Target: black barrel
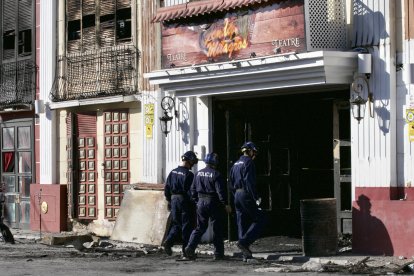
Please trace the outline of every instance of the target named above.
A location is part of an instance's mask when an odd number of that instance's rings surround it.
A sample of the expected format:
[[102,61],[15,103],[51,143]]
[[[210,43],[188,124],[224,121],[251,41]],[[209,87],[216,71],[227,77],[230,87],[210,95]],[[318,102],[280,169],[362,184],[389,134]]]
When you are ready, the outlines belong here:
[[324,256],[335,255],[337,252],[338,240],[337,225],[336,202],[336,198],[322,198],[320,199],[308,199],[300,201],[301,222],[302,232],[302,244],[303,254],[306,256]]

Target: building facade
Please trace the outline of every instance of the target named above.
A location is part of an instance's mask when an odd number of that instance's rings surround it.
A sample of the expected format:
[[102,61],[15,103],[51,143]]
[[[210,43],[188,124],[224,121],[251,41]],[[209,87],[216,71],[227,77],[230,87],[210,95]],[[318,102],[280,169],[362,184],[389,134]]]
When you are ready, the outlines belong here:
[[258,186],[270,222],[266,234],[301,235],[300,203],[301,199],[336,198],[337,228],[339,233],[353,233],[353,251],[361,253],[413,256],[408,241],[412,240],[411,198],[412,166],[411,149],[411,119],[410,44],[412,4],[408,1],[324,1],[302,0],[270,1],[164,1],[153,21],[162,27],[162,69],[150,72],[145,75],[165,97],[158,116],[173,117],[171,129],[165,140],[165,162],[161,167],[165,175],[174,165],[181,152],[193,148],[202,157],[206,152],[215,151],[220,155],[220,170],[226,175],[233,162],[238,159],[240,145],[247,140],[255,141],[261,150],[257,160]]
[[[260,153],[257,159],[258,189],[263,201],[262,206],[270,220],[265,235],[301,235],[300,203],[302,199],[336,198],[337,229],[339,233],[353,233],[353,251],[360,253],[412,256],[414,252],[410,246],[413,234],[413,159],[411,150],[414,109],[412,56],[413,18],[414,5],[408,0],[384,0],[376,2],[364,0],[323,1],[311,0],[206,0],[202,1],[168,0],[163,1],[111,0],[21,1],[4,0],[1,5],[2,31],[0,77],[1,175],[6,197],[6,222],[14,227],[57,232],[83,224],[98,235],[110,236],[122,201],[124,189],[132,185],[161,189],[166,176],[186,150],[195,150],[200,158],[212,150],[220,155],[220,170],[225,176],[240,153],[239,148],[244,141],[251,140],[258,144]],[[226,233],[231,238],[235,231],[235,223],[230,223]]]
[[38,31],[36,23],[40,20],[35,16],[36,3],[32,1],[6,1],[1,2],[0,11],[2,39],[0,43],[0,120],[1,136],[0,141],[1,161],[1,188],[5,195],[4,210],[4,218],[6,223],[13,227],[27,229],[30,224],[30,184],[34,182],[37,176],[35,166],[35,131],[38,127],[38,119],[35,114],[35,104],[37,97],[38,64],[36,59],[38,43],[35,38]]
[[[142,71],[146,68],[152,68],[153,57],[140,49],[141,44],[152,43],[150,38],[143,39],[139,33],[147,27],[146,18],[150,18],[151,12],[144,16],[142,10],[151,10],[150,2],[130,0],[69,0],[65,1],[45,1],[40,6],[41,21],[40,78],[40,141],[39,160],[40,176],[32,187],[32,199],[34,206],[32,213],[31,230],[41,229],[56,232],[81,226],[99,235],[107,236],[111,234],[123,198],[124,190],[143,181],[144,177],[143,122],[143,109],[148,109],[147,113],[150,114],[156,98],[147,82],[142,79]],[[157,137],[155,128],[148,132],[148,136]],[[144,31],[152,32],[150,27]],[[141,59],[145,60],[145,64],[141,64]]]

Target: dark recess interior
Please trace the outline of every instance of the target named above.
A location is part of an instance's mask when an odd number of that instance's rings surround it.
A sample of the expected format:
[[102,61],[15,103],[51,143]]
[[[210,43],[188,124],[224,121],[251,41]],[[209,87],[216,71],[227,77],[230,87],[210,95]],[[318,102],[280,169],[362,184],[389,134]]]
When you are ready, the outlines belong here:
[[[265,211],[267,223],[263,236],[282,235],[299,237],[301,233],[300,200],[315,198],[334,198],[333,153],[333,107],[335,102],[347,102],[349,98],[349,92],[345,91],[310,93],[254,98],[223,100],[217,98],[213,100],[213,148],[220,156],[219,170],[227,177],[229,169],[240,155],[240,147],[246,139],[256,143],[260,150],[256,160],[257,179],[258,191],[262,199],[262,207]],[[346,127],[340,128],[340,137],[349,137],[349,124],[350,116],[348,112],[339,112],[339,124]],[[229,227],[232,239],[236,238],[235,215],[230,217]]]

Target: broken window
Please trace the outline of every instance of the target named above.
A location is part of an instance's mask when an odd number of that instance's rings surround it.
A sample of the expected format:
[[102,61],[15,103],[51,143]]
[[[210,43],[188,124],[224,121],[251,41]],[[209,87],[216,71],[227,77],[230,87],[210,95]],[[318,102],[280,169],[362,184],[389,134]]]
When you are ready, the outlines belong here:
[[83,17],[82,22],[82,26],[85,30],[85,28],[95,27],[95,15],[93,14],[89,15],[87,15]]
[[15,46],[15,31],[13,30],[9,31],[6,31],[3,35],[3,49],[6,50],[14,50]]
[[81,35],[80,28],[80,20],[74,20],[68,22],[68,41],[76,40],[80,39]]
[[123,9],[117,10],[117,39],[119,40],[130,39],[131,37],[131,8],[127,8]]
[[21,56],[30,55],[32,51],[32,38],[31,31],[30,29],[28,30],[20,31],[19,33],[18,48],[18,52],[19,56]]

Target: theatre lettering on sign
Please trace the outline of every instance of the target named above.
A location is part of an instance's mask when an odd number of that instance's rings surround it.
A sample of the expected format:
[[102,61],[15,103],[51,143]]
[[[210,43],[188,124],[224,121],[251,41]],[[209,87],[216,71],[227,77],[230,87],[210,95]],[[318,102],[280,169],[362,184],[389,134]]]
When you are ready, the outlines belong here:
[[227,13],[194,19],[190,23],[188,19],[182,22],[164,23],[162,27],[162,64],[163,68],[186,66],[215,62],[223,62],[254,57],[260,57],[278,54],[306,51],[304,4],[304,0],[288,0],[262,6],[254,6]]

